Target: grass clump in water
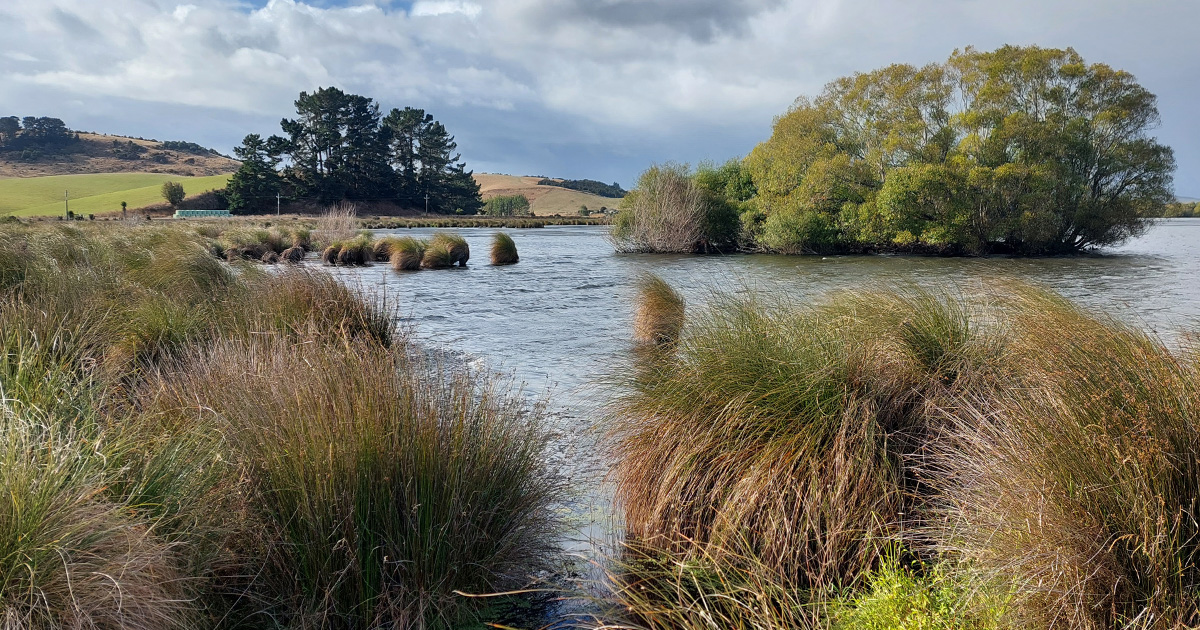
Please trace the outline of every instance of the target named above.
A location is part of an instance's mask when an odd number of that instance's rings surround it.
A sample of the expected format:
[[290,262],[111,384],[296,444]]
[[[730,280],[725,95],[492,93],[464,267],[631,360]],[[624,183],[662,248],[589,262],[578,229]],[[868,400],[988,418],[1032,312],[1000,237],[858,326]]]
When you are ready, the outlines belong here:
[[672,344],[677,341],[685,321],[685,303],[683,297],[658,276],[650,273],[645,273],[639,277],[636,286],[636,309],[633,322],[633,338],[637,343],[659,346]]
[[456,233],[444,232],[436,232],[433,236],[430,242],[430,250],[437,249],[443,249],[448,253],[451,265],[457,265],[465,267],[469,259],[470,255],[469,246],[465,239]]
[[516,245],[512,238],[509,235],[502,232],[497,232],[493,237],[490,255],[492,265],[509,265],[519,263],[519,257]]
[[428,245],[426,241],[410,237],[400,237],[395,240],[391,248],[391,265],[395,271],[410,271],[420,269]]

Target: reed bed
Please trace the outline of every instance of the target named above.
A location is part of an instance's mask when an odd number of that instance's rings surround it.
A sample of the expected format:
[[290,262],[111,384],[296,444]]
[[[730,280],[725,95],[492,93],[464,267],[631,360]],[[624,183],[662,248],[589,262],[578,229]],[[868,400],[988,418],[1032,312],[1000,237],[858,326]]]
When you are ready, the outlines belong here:
[[497,266],[515,264],[519,262],[519,257],[516,245],[512,238],[508,235],[502,232],[498,232],[494,235],[490,253],[491,264]]
[[268,273],[238,260],[231,265],[212,256],[213,238],[184,228],[0,225],[0,483],[0,617],[5,628],[432,627],[475,623],[487,610],[456,593],[517,587],[556,558],[557,514],[562,485],[544,465],[545,427],[540,409],[529,407],[502,381],[418,350],[396,335],[387,305],[368,302],[328,275],[294,268]]
[[448,228],[497,228],[518,229],[541,228],[548,226],[565,225],[571,226],[582,225],[607,225],[609,221],[604,217],[544,217],[506,218],[475,216],[466,217],[389,217],[365,219],[360,220],[361,227],[365,229]]

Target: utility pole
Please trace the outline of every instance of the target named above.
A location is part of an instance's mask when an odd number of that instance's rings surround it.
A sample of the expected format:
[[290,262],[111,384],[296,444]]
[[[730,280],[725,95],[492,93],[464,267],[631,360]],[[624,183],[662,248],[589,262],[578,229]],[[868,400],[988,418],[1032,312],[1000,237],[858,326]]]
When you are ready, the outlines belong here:
[[69,204],[69,191],[64,189],[64,219],[70,219]]
[[276,198],[277,200],[277,216],[281,215],[280,214],[281,194],[277,192]]
[[426,193],[424,197],[426,203],[425,204],[425,213],[428,214],[429,212],[429,200],[430,198],[428,193]]

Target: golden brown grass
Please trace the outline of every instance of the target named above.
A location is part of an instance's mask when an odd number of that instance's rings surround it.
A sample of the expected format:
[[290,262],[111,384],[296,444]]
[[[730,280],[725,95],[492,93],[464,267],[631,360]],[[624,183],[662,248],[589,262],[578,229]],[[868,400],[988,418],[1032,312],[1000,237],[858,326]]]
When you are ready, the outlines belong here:
[[519,257],[515,242],[509,235],[498,231],[493,238],[490,254],[491,265],[509,265],[519,263]]
[[685,303],[683,297],[679,294],[657,275],[646,273],[639,277],[636,287],[635,312],[633,323],[633,332],[634,340],[639,343],[659,346],[671,344],[678,340],[685,321]]

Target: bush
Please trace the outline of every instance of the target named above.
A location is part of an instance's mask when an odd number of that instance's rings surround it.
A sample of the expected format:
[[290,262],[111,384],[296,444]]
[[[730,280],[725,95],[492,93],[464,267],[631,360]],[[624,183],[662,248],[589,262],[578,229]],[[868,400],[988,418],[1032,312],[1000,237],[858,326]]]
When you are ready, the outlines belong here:
[[177,206],[184,200],[185,194],[182,184],[168,181],[163,183],[161,190],[163,198],[173,207]]
[[722,198],[709,193],[694,182],[686,165],[667,164],[652,166],[640,176],[636,188],[627,195],[622,203],[622,209],[614,221],[611,237],[619,252],[688,253],[720,251],[731,248],[736,242],[738,227],[736,210]]

